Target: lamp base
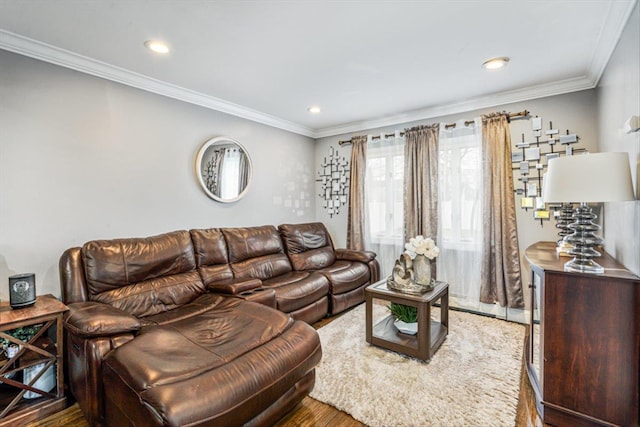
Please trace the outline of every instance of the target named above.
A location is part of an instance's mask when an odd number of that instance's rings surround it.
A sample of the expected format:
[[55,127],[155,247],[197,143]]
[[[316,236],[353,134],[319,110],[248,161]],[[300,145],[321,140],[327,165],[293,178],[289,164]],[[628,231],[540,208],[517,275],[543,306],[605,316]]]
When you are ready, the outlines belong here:
[[573,248],[568,251],[569,255],[574,256],[574,259],[565,264],[565,271],[599,274],[604,274],[604,268],[592,260],[602,254],[593,248],[602,244],[604,241],[593,233],[601,228],[600,226],[592,222],[596,217],[587,203],[581,203],[575,212],[574,216],[575,222],[568,225],[569,229],[573,230],[573,233],[564,237],[564,242],[573,245]]
[[565,243],[563,238],[573,233],[569,226],[572,221],[574,210],[572,203],[563,203],[560,210],[557,212],[556,221],[556,228],[561,229],[558,233],[560,238],[557,243],[558,243],[558,250],[560,256],[568,256],[560,252],[567,252],[559,248],[562,246],[567,246],[571,247],[572,246]]
[[579,260],[576,258],[564,264],[564,269],[565,271],[585,273],[600,274],[604,274],[604,268],[592,260]]
[[572,256],[570,253],[574,246],[568,243],[564,242],[564,240],[559,240],[556,249],[558,256],[564,257],[568,257]]

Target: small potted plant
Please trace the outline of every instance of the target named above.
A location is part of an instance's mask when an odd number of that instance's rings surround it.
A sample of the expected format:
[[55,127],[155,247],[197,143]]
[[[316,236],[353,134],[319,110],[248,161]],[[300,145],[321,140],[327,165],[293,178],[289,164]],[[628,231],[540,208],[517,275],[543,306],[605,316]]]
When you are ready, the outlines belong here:
[[[5,331],[6,334],[14,337],[23,342],[28,342],[38,331],[42,325],[32,325]],[[0,343],[1,349],[0,351],[4,351],[8,358],[10,358],[18,352],[21,346],[6,339],[0,337]]]
[[394,318],[395,316],[394,326],[401,332],[406,334],[415,335],[417,332],[417,307],[409,306],[392,302],[387,307]]

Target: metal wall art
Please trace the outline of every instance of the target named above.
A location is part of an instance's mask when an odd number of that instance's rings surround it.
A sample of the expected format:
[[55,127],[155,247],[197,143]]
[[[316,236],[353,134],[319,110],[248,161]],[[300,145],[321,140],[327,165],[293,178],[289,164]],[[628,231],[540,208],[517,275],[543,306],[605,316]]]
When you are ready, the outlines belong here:
[[349,185],[349,163],[343,155],[342,159],[337,151],[330,145],[327,157],[324,157],[323,162],[320,167],[316,181],[321,183],[319,196],[323,201],[323,206],[327,211],[330,217],[339,214],[341,206],[347,204],[347,192]]
[[[566,212],[562,213],[562,204],[545,204],[541,197],[542,191],[542,177],[549,160],[561,156],[569,156],[576,152],[587,151],[583,148],[574,148],[573,145],[579,143],[579,138],[577,134],[571,134],[567,128],[566,134],[561,135],[559,129],[553,129],[553,123],[549,121],[549,130],[542,130],[542,117],[535,116],[531,119],[534,142],[526,142],[524,133],[522,136],[522,142],[515,144],[515,149],[512,153],[512,169],[519,175],[515,181],[520,183],[515,186],[514,192],[520,197],[520,207],[526,210],[533,209],[533,218],[540,221],[541,226],[552,217],[563,222]],[[558,227],[563,231],[562,222]]]

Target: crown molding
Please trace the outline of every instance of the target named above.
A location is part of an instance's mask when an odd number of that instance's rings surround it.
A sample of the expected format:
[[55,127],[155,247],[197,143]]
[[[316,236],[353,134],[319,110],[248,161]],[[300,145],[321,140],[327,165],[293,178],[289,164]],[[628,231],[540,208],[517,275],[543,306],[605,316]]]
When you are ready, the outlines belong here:
[[628,3],[620,2],[612,2],[602,27],[592,58],[588,68],[588,75],[595,83],[594,87],[598,84],[624,30],[638,0],[633,0]]
[[381,118],[348,123],[336,126],[314,129],[214,97],[115,66],[4,30],[0,29],[0,48],[9,51],[150,92],[239,117],[280,129],[316,139],[331,136],[406,123],[539,98],[595,88],[602,75],[638,0],[627,2],[612,2],[606,17],[588,68],[584,76],[475,98],[460,102],[414,110]]
[[164,96],[225,113],[284,130],[310,137],[314,137],[315,132],[310,128],[236,104],[175,85],[112,65],[63,49],[4,30],[0,30],[0,48],[29,57],[95,76]]
[[315,134],[315,138],[321,138],[371,129],[390,126],[455,114],[529,100],[595,88],[596,82],[586,76],[534,86],[522,89],[512,90],[471,99],[461,102],[415,110],[383,118],[350,123],[338,126],[318,130]]

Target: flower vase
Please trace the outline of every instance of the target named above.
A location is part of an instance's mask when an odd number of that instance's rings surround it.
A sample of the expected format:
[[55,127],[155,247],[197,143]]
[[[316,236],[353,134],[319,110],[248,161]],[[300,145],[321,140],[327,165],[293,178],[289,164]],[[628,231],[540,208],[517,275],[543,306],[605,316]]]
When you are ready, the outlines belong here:
[[424,286],[431,288],[431,261],[424,255],[418,254],[413,261],[413,265],[414,279],[415,283]]

